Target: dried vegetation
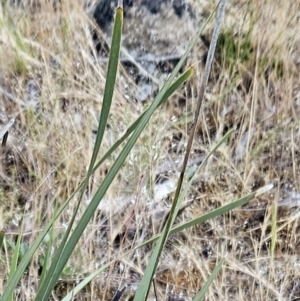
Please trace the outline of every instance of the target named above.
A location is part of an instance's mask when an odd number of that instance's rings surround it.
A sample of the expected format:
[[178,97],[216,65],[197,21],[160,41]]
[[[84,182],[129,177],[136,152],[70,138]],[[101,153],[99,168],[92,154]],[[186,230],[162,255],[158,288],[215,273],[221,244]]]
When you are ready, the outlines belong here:
[[[214,209],[266,184],[274,183],[275,187],[271,194],[264,196],[237,210],[171,237],[162,258],[155,280],[159,300],[189,300],[207,279],[216,262],[226,254],[226,265],[209,291],[206,300],[298,300],[300,296],[300,242],[299,238],[300,172],[300,126],[300,64],[299,3],[295,1],[230,1],[218,47],[194,146],[190,169],[197,165],[221,137],[232,127],[234,132],[227,144],[218,151],[197,177],[177,222],[182,222]],[[23,243],[24,249],[54,213],[55,206],[64,202],[82,180],[91,156],[96,126],[102,102],[106,66],[104,62],[98,62],[91,29],[98,30],[88,14],[89,9],[77,1],[40,1],[19,5],[12,1],[2,1],[0,5],[0,123],[5,124],[12,116],[16,121],[5,148],[0,149],[0,223],[12,243],[0,252],[0,292],[4,287],[13,246],[22,212],[26,209],[26,223]],[[106,197],[69,262],[53,295],[53,300],[59,299],[81,279],[109,260],[159,231],[169,208],[169,198],[160,199],[155,182],[161,184],[168,183],[172,191],[181,162],[197,98],[197,92],[213,25],[211,22],[188,61],[196,68],[196,77],[174,96],[153,118]],[[148,259],[150,248],[146,247],[130,254],[98,277],[78,296],[75,300],[110,300],[117,289],[127,285],[126,294],[128,299],[136,288]],[[120,69],[111,115],[100,157],[138,116],[147,104],[136,101],[136,90],[138,84],[124,63]],[[33,299],[44,251],[41,246],[40,253],[32,262],[20,284],[15,300],[29,300]],[[94,175],[93,182],[86,193],[86,203],[115,159],[111,157]],[[71,204],[55,226],[56,239],[60,238],[69,220],[75,203]],[[199,21],[211,11],[213,4],[208,1],[198,7],[196,2],[191,4]],[[272,232],[270,226],[277,211],[276,229]],[[271,241],[275,242],[274,255],[271,250]]]

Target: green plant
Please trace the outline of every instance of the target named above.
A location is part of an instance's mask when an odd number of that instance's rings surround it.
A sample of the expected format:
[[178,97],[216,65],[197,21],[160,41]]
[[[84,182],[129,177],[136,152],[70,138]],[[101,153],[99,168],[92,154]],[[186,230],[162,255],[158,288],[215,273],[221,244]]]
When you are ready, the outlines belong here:
[[[106,84],[97,136],[89,168],[85,179],[64,205],[57,209],[51,222],[46,225],[43,230],[23,257],[18,266],[12,265],[11,274],[7,287],[0,300],[2,301],[12,298],[13,292],[27,265],[44,238],[48,234],[52,237],[53,226],[54,222],[73,198],[76,192],[80,192],[81,194],[66,232],[53,258],[49,253],[46,257],[50,264],[44,264],[44,268],[35,300],[48,300],[52,290],[63,272],[70,257],[100,202],[120,169],[124,163],[126,158],[140,136],[152,115],[159,106],[186,81],[193,75],[194,69],[190,68],[175,80],[178,72],[201,33],[201,29],[159,93],[153,102],[144,112],[128,129],[122,138],[116,142],[100,161],[96,163],[98,153],[101,147],[110,111],[117,72],[120,46],[122,23],[122,8],[117,8],[112,44],[108,68]],[[143,300],[147,299],[148,292],[163,248],[169,235],[223,214],[247,202],[259,194],[252,193],[238,200],[176,227],[172,226],[179,210],[182,201],[193,181],[193,176],[188,178],[188,184],[182,194],[181,188],[185,175],[185,171],[191,148],[200,110],[210,71],[212,61],[226,1],[222,1],[217,19],[217,25],[212,41],[205,72],[195,116],[194,123],[185,158],[169,217],[161,234],[133,248],[130,252],[146,244],[156,241],[156,246],[147,269],[135,297],[135,300]],[[127,142],[96,192],[77,225],[75,222],[84,192],[93,173],[127,138]],[[69,300],[85,285],[94,277],[113,263],[109,262],[89,276],[64,299]],[[201,292],[195,298],[200,301],[225,260],[221,260]],[[200,169],[219,146],[226,142],[231,133],[230,130],[210,153],[199,168]],[[50,240],[48,249],[53,245]]]

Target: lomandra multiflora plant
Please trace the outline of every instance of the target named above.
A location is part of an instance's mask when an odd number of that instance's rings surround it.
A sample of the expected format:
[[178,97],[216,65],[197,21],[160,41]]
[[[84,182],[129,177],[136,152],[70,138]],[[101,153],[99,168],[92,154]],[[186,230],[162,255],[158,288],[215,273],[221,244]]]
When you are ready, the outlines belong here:
[[[141,135],[143,130],[156,110],[195,73],[192,66],[180,75],[177,75],[206,25],[213,15],[214,10],[205,23],[191,42],[187,50],[149,107],[128,128],[124,134],[97,163],[97,156],[101,147],[112,103],[119,62],[123,17],[122,0],[116,10],[112,41],[110,50],[105,89],[97,134],[92,156],[86,176],[76,190],[62,206],[58,208],[51,221],[47,224],[18,264],[18,258],[23,227],[21,223],[19,237],[14,252],[6,287],[1,297],[0,301],[15,300],[14,292],[26,268],[46,235],[52,235],[53,225],[69,203],[74,200],[74,196],[79,192],[80,196],[71,219],[58,248],[56,249],[55,254],[46,256],[36,294],[35,301],[45,301],[49,300],[50,295],[58,281],[72,253],[108,189],[123,165],[128,155]],[[175,194],[172,202],[172,206],[165,225],[160,234],[123,253],[112,261],[105,264],[86,277],[70,292],[65,296],[64,301],[73,299],[89,282],[123,256],[147,244],[154,243],[155,246],[141,282],[135,294],[134,301],[146,300],[148,296],[150,287],[163,249],[170,234],[173,234],[221,215],[248,202],[259,194],[271,188],[271,185],[263,188],[178,226],[172,227],[181,204],[193,182],[194,177],[189,178],[187,184],[182,192],[182,184],[185,177],[186,168],[191,151],[195,132],[203,99],[208,81],[217,41],[227,1],[222,0],[216,8],[218,8],[216,23],[212,37],[204,72],[200,87],[193,125],[191,129],[184,159]],[[78,219],[79,209],[83,204],[82,199],[92,175],[121,145],[125,145],[119,150],[119,154],[82,215]],[[227,258],[223,258],[215,267],[211,275],[193,300],[201,300],[205,294]],[[211,155],[221,144],[226,142],[232,132],[230,130],[214,147],[194,174],[195,176]],[[115,301],[120,298],[122,291],[116,293]]]

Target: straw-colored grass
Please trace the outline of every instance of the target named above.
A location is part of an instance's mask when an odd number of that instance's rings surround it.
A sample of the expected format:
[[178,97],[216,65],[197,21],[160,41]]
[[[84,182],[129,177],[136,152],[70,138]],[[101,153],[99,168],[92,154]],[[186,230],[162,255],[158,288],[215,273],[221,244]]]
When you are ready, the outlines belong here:
[[[243,207],[172,236],[167,242],[155,279],[159,300],[190,300],[207,280],[216,263],[227,253],[226,264],[217,277],[204,300],[295,300],[300,297],[299,234],[300,174],[299,145],[300,87],[299,74],[300,43],[299,4],[295,1],[229,1],[197,131],[189,171],[193,169],[230,128],[235,130],[228,143],[222,146],[207,163],[196,179],[184,203],[186,207],[180,214],[176,223],[187,221],[238,198],[267,184],[274,183],[275,187],[271,193],[255,199]],[[0,229],[5,229],[8,243],[0,252],[0,293],[4,290],[22,214],[26,206],[25,225],[21,247],[26,249],[54,214],[56,207],[66,200],[79,185],[87,171],[91,156],[102,102],[106,73],[106,63],[95,63],[95,53],[91,30],[94,25],[81,1],[63,1],[56,8],[51,1],[43,0],[19,7],[10,0],[0,3],[0,129],[12,116],[16,121],[9,134],[6,148],[1,148],[0,184]],[[168,198],[160,199],[155,192],[157,188],[154,184],[159,175],[165,175],[173,189],[182,161],[195,108],[200,79],[204,69],[204,59],[213,26],[212,21],[189,60],[196,70],[196,76],[155,114],[135,146],[122,170],[113,183],[70,259],[52,296],[52,300],[59,300],[82,279],[107,262],[159,232],[170,206]],[[117,289],[127,285],[125,296],[134,294],[150,256],[148,245],[127,256],[94,279],[79,295],[77,300],[110,300]],[[107,128],[100,152],[99,159],[147,106],[135,101],[134,82],[121,66]],[[40,266],[46,255],[46,241],[29,266],[17,289],[15,300],[32,300],[36,293]],[[84,196],[87,205],[117,156],[117,152],[97,170]],[[54,244],[63,236],[77,202],[72,202],[54,226]],[[209,14],[216,3],[205,2],[199,7],[191,1],[198,17]],[[277,216],[274,212],[274,202],[278,205]]]

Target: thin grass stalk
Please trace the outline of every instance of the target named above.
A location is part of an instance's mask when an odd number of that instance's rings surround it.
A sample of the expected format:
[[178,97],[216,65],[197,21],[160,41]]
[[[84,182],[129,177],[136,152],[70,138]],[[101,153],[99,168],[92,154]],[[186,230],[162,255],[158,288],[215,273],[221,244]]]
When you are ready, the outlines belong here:
[[[275,250],[277,242],[277,220],[278,202],[278,198],[275,198],[275,200],[272,205],[271,212],[271,245],[270,268],[268,274],[268,279],[271,284],[272,277],[274,280],[275,274],[275,262],[274,264],[275,256]],[[266,294],[266,299],[268,299],[269,292],[269,288],[268,287]]]
[[[247,203],[252,199],[253,199],[261,194],[266,192],[273,188],[273,185],[268,185],[257,191],[244,196],[239,199],[232,202],[231,203],[218,208],[194,219],[178,226],[171,228],[170,235],[178,233],[191,227],[195,225],[199,225],[210,219],[221,215],[227,212],[237,208]],[[71,301],[73,296],[74,296],[79,292],[90,282],[96,277],[116,262],[120,261],[123,257],[127,256],[138,249],[147,245],[154,242],[160,238],[161,234],[160,234],[136,246],[132,249],[124,253],[113,260],[105,264],[101,267],[88,276],[81,282],[66,296],[61,301]]]
[[[50,265],[51,259],[51,250],[53,246],[53,241],[54,231],[53,227],[51,227],[48,233],[49,237],[49,242],[48,240],[47,246],[46,255],[44,260],[42,272],[40,277],[39,286],[40,287],[46,277],[48,270],[48,266]],[[56,209],[55,211],[55,216],[56,214]]]
[[[67,247],[70,247],[67,242],[80,206],[81,200],[88,183],[90,177],[102,142],[108,119],[113,96],[114,87],[116,79],[120,52],[121,38],[123,19],[123,10],[118,6],[116,13],[110,54],[105,88],[100,118],[97,135],[89,168],[87,174],[87,176],[81,189],[81,195],[74,211],[70,222],[58,249],[53,259],[47,275],[44,280],[39,289],[36,296],[36,300],[47,300],[67,261],[68,253],[70,257],[75,245],[70,249],[66,250]],[[80,237],[76,237],[78,242]]]
[[194,301],[201,301],[205,297],[206,293],[214,280],[218,274],[224,263],[225,259],[223,258],[216,266],[202,288],[199,292],[195,297],[193,300]]
[[0,248],[2,248],[5,236],[5,232],[4,231],[0,231]]
[[54,215],[50,222],[46,225],[45,229],[41,232],[37,239],[33,242],[33,244],[30,248],[25,254],[23,258],[19,264],[16,271],[8,282],[7,286],[0,299],[0,301],[4,301],[8,300],[8,297],[12,294],[15,289],[25,270],[34,254],[51,227],[60,214],[61,212],[56,215]]
[[[18,271],[13,276],[5,290],[5,292],[13,291],[21,277],[26,267],[40,244],[51,228],[54,223],[78,191],[84,184],[85,178],[83,181],[71,195],[67,201],[57,210],[57,212],[48,224],[46,224],[42,232],[38,236],[35,240],[33,244],[26,253],[22,259],[18,266]],[[141,115],[131,126],[126,132],[107,152],[103,157],[96,165],[93,170],[93,174],[96,169],[100,167],[103,162],[122,144],[135,129],[135,128],[141,119]],[[158,106],[162,105],[170,95],[176,91],[183,83],[191,77],[194,71],[193,67],[189,69],[170,85]],[[143,114],[151,108],[149,107]],[[1,301],[5,299],[0,298]],[[4,231],[3,236],[4,238]]]
[[[24,211],[21,221],[20,228],[16,244],[15,243],[14,251],[12,259],[10,266],[9,280],[8,281],[12,278],[17,269],[18,261],[20,254],[20,250],[21,242],[23,234],[24,226],[25,213]],[[13,301],[13,291],[10,295],[8,300]]]
[[220,2],[214,30],[211,43],[209,48],[207,61],[206,62],[205,70],[203,79],[201,83],[197,105],[194,119],[194,123],[190,134],[184,159],[183,164],[177,185],[174,198],[168,219],[151,257],[148,265],[137,291],[135,295],[134,301],[146,300],[148,296],[152,280],[154,276],[155,271],[157,267],[160,256],[164,247],[171,228],[177,215],[179,208],[177,205],[188,161],[190,154],[195,132],[197,125],[201,107],[211,68],[213,58],[219,33],[225,10],[227,0],[221,0]]
[[143,117],[127,143],[121,152],[119,156],[109,171],[95,195],[88,206],[82,217],[65,246],[63,251],[56,266],[55,273],[53,271],[49,271],[49,275],[53,275],[45,288],[41,289],[41,293],[37,295],[36,300],[46,300],[55,284],[59,276],[83,232],[94,213],[107,190],[116,175],[123,164],[126,158],[152,115],[165,96],[172,82],[197,40],[195,36],[195,38],[180,61],[174,69],[169,78],[158,95],[145,113]]
[[[233,131],[231,130],[222,138],[210,152],[196,170],[192,177],[189,179],[184,191],[180,196],[177,206],[178,206],[178,209],[184,198],[188,192],[193,182],[194,178],[198,172],[201,168],[207,161],[214,152],[224,143],[228,140]],[[74,292],[75,296],[84,286],[88,284],[91,280],[108,267],[116,261],[113,261],[103,266],[96,271],[90,275],[75,287],[63,300],[64,301],[71,300],[71,295],[72,297]],[[160,235],[160,234],[134,248],[134,251],[135,250],[141,247],[154,242],[155,240],[159,239]],[[129,250],[131,251],[127,252],[117,259],[118,261],[122,257],[128,254],[133,251],[133,250]]]

